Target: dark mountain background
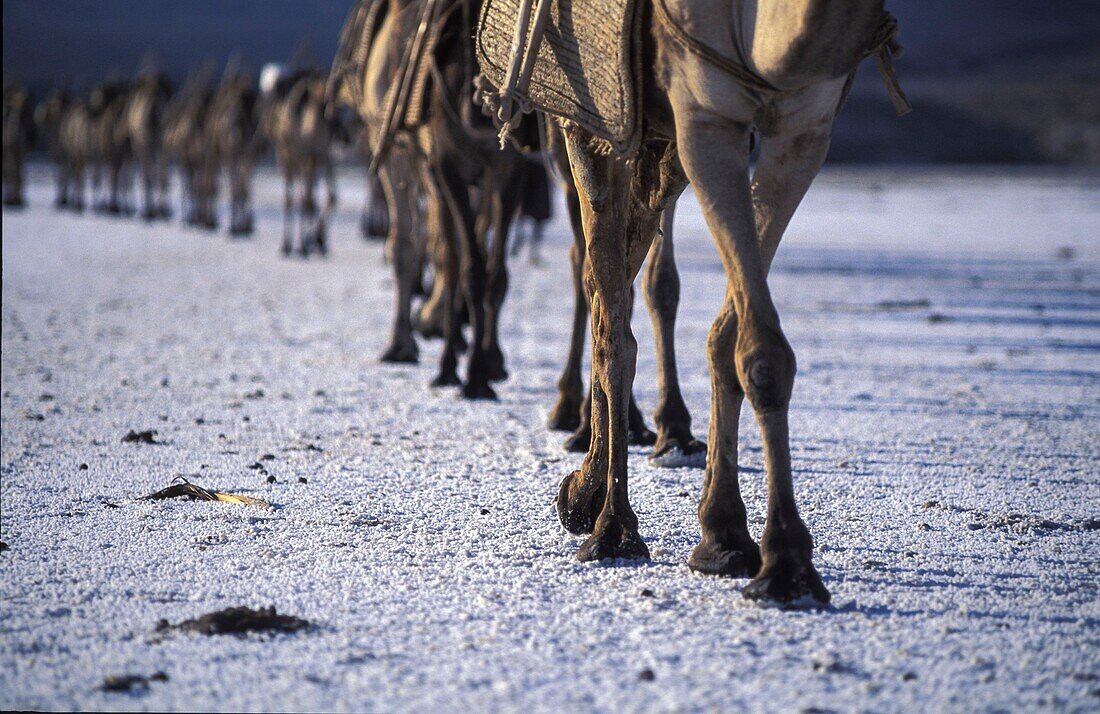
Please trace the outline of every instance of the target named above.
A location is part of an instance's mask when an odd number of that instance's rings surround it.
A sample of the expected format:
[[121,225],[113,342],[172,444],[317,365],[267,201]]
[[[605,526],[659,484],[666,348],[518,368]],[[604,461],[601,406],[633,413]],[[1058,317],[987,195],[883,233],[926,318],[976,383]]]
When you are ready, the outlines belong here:
[[[905,118],[895,119],[873,62],[864,63],[855,89],[838,123],[831,158],[842,161],[919,162],[1051,162],[1100,164],[1100,0],[894,0],[886,5],[899,19],[905,56],[896,62],[899,78],[917,109]],[[351,0],[3,0],[3,64],[5,77],[17,79],[38,93],[54,85],[84,89],[105,76],[129,77],[149,54],[179,83],[190,68],[209,60],[221,67],[234,52],[255,72],[267,61],[288,61],[296,52],[327,66]]]

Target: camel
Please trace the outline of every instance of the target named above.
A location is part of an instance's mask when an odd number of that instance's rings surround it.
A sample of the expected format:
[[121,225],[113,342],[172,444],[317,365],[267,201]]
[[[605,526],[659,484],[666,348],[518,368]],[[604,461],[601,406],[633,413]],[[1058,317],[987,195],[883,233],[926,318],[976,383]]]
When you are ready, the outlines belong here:
[[[570,532],[589,535],[576,553],[579,561],[650,557],[629,500],[627,455],[630,391],[635,369],[636,343],[630,328],[631,286],[657,233],[662,213],[691,181],[727,274],[725,301],[706,341],[713,393],[704,484],[698,512],[702,536],[688,563],[697,572],[753,578],[742,592],[747,599],[790,606],[827,606],[831,596],[812,562],[813,540],[796,507],[789,446],[788,413],[796,368],[795,355],[783,333],[766,279],[785,228],[826,158],[832,126],[858,64],[874,51],[888,81],[889,55],[896,27],[880,0],[761,2],[650,0],[642,4],[642,138],[636,154],[626,159],[578,124],[563,120],[567,153],[576,185],[587,251],[585,280],[591,306],[593,339],[592,438],[583,466],[563,479],[555,504],[560,520]],[[750,533],[738,483],[737,446],[739,412],[746,397],[761,429],[767,476],[766,520],[759,547]],[[761,149],[753,174],[749,172],[750,140],[755,129]],[[510,100],[501,103],[501,120],[509,122]]]
[[21,207],[25,206],[24,179],[26,156],[30,149],[34,138],[34,129],[33,112],[30,95],[22,86],[13,82],[5,82],[3,101],[3,180],[4,186],[3,203],[4,207]]
[[54,204],[57,209],[70,208],[73,197],[70,187],[72,180],[61,139],[61,128],[64,117],[73,105],[73,101],[67,92],[54,88],[35,109],[34,118],[37,132],[56,170],[56,191]]
[[83,212],[85,205],[85,180],[88,167],[95,161],[95,149],[92,143],[94,120],[87,102],[79,99],[72,99],[62,109],[57,129],[58,156],[60,161],[58,168],[62,190],[61,205],[77,212]]
[[172,97],[172,86],[163,74],[155,70],[146,70],[141,73],[128,93],[122,121],[128,140],[128,148],[140,170],[144,201],[142,217],[148,221],[170,217],[168,194],[168,169],[164,146],[164,132],[165,114]]
[[181,200],[181,218],[187,224],[210,230],[217,228],[216,206],[217,172],[217,159],[210,145],[210,133],[207,126],[213,94],[207,85],[205,68],[189,78],[182,91],[174,97],[166,111],[164,141],[166,152],[177,164],[182,175]]
[[[628,439],[632,445],[653,446],[650,458],[657,465],[667,467],[701,466],[706,457],[706,445],[695,438],[691,430],[691,418],[680,391],[676,365],[674,332],[680,289],[679,276],[674,257],[673,224],[675,202],[671,200],[662,215],[661,224],[650,250],[646,276],[644,282],[647,305],[653,326],[657,350],[659,401],[654,413],[656,434],[649,430],[632,394],[630,398]],[[574,311],[569,352],[562,374],[557,383],[558,397],[549,415],[548,426],[554,430],[572,432],[563,445],[568,451],[582,453],[589,451],[591,439],[591,392],[584,396],[581,369],[588,316],[588,297],[584,282],[586,248],[578,192],[570,167],[563,134],[547,122],[546,143],[564,194],[575,241],[570,252],[574,292]]]
[[[395,315],[391,341],[381,357],[386,362],[414,362],[419,358],[411,317],[411,300],[426,247],[414,232],[419,194],[424,192],[427,205],[424,220],[433,244],[431,252],[436,274],[435,296],[442,307],[443,350],[433,386],[461,385],[464,398],[496,399],[491,383],[507,377],[497,327],[507,287],[506,244],[523,188],[524,162],[515,147],[499,150],[491,123],[479,115],[472,103],[473,48],[471,41],[477,3],[404,0],[382,0],[381,7],[367,0],[354,9],[343,41],[370,42],[362,76],[342,82],[340,100],[358,107],[387,201],[391,250],[395,273]],[[466,308],[472,331],[465,382],[458,377],[458,353],[461,348],[462,305]],[[409,102],[422,102],[423,121],[409,127],[405,122],[405,107],[398,108],[401,96],[410,97]],[[376,31],[353,23],[381,10]]]
[[229,233],[234,236],[250,235],[254,228],[254,216],[251,204],[251,183],[255,164],[263,148],[262,134],[259,130],[259,95],[248,75],[238,71],[228,72],[213,98],[208,111],[207,128],[210,145],[216,155],[219,165],[226,170],[230,197],[230,214]]
[[[282,251],[285,256],[293,252],[295,201],[294,196],[295,182],[300,184],[297,206],[298,224],[298,249],[301,256],[307,257],[315,250],[322,255],[327,254],[326,220],[336,203],[335,179],[331,148],[337,128],[326,110],[327,77],[316,69],[299,69],[280,78],[266,99],[265,122],[268,137],[275,149],[276,156],[284,178],[284,225]],[[314,195],[318,179],[323,177],[326,183],[327,198],[324,210],[318,211]]]
[[95,203],[96,207],[105,212],[117,215],[133,213],[129,203],[127,172],[131,153],[128,128],[125,119],[130,87],[128,83],[117,81],[108,81],[94,89],[89,102],[92,118],[91,140],[95,158],[93,173],[93,193],[98,193],[101,185],[102,170],[106,171],[106,195],[97,195]]

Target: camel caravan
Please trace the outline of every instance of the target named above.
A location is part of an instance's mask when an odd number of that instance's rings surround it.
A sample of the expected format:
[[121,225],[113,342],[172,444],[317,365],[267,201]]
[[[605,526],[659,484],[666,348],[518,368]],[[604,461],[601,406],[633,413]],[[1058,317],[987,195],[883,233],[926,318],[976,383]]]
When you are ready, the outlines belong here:
[[[441,334],[445,343],[434,385],[458,384],[468,399],[494,398],[492,383],[508,376],[496,329],[508,282],[506,245],[533,154],[542,154],[559,176],[573,230],[574,333],[549,427],[573,431],[566,447],[587,453],[581,467],[562,480],[554,506],[565,529],[586,537],[576,554],[580,561],[649,558],[628,496],[628,444],[653,444],[657,464],[706,466],[698,516],[702,535],[688,563],[697,572],[752,579],[742,592],[747,599],[787,606],[825,607],[831,598],[812,562],[813,540],[797,509],[792,474],[787,417],[796,364],[768,289],[767,274],[785,229],[826,157],[832,127],[863,59],[874,56],[899,114],[909,109],[892,70],[897,25],[880,0],[775,3],[669,0],[359,0],[349,15],[329,83],[333,100],[356,109],[386,201],[395,290],[393,327],[384,362],[413,362],[419,357],[414,332]],[[680,290],[672,232],[675,203],[691,182],[727,274],[726,299],[707,340],[713,399],[706,444],[695,438],[677,379],[674,327]],[[767,519],[759,545],[750,534],[737,471],[738,419],[746,397],[762,432],[767,472]],[[637,345],[632,333],[633,281],[649,256],[643,289],[656,333],[659,371],[655,434],[647,428],[633,397]],[[588,319],[592,326],[592,377],[585,397],[580,374]],[[414,312],[412,297],[429,262],[436,277],[429,298]],[[455,370],[464,321],[471,326],[464,381]]]
[[[13,81],[4,81],[4,186],[6,207],[25,206],[24,178],[26,159],[32,149],[42,149],[54,167],[56,179],[55,208],[81,213],[89,206],[103,215],[130,216],[136,213],[149,222],[172,217],[170,172],[173,166],[178,176],[179,197],[178,216],[187,225],[213,231],[219,227],[219,196],[224,188],[229,236],[250,236],[256,227],[251,188],[257,163],[271,151],[287,180],[286,220],[288,235],[283,251],[289,254],[289,229],[296,214],[302,218],[301,255],[325,251],[324,221],[335,201],[333,149],[338,142],[349,144],[354,128],[343,115],[335,117],[325,100],[326,74],[315,67],[268,65],[259,83],[232,57],[219,80],[211,65],[200,66],[177,91],[165,75],[146,62],[132,80],[109,79],[81,94],[61,89],[51,90],[36,106],[27,91]],[[326,210],[317,212],[314,198],[315,184],[323,178],[328,187]],[[377,234],[379,220],[376,208],[370,229]],[[135,182],[141,195],[133,195]],[[300,180],[301,192],[293,193]]]
[[[784,231],[827,155],[832,127],[862,61],[873,56],[899,115],[910,108],[893,72],[897,25],[880,0],[762,2],[663,0],[356,0],[347,19],[330,73],[306,66],[264,68],[258,86],[232,62],[217,83],[210,68],[199,69],[176,93],[156,71],[97,87],[85,100],[56,92],[39,105],[33,122],[23,119],[29,99],[5,85],[4,184],[20,192],[22,163],[30,135],[38,131],[58,169],[57,206],[82,211],[89,172],[93,206],[118,215],[134,212],[130,173],[140,173],[143,218],[168,217],[167,165],[174,162],[182,178],[182,220],[211,230],[218,225],[217,193],[224,172],[230,193],[229,233],[244,236],[254,229],[250,176],[263,149],[271,146],[284,181],[283,254],[326,254],[328,222],[336,202],[333,145],[351,142],[366,165],[368,203],[359,219],[363,236],[384,237],[394,285],[391,329],[381,362],[418,363],[422,338],[442,340],[433,387],[456,387],[465,399],[495,400],[497,385],[510,376],[500,337],[500,320],[510,280],[508,259],[521,248],[514,227],[524,225],[532,262],[537,261],[542,226],[551,215],[550,183],[560,186],[572,231],[573,313],[570,342],[547,427],[569,433],[564,448],[585,454],[582,466],[561,480],[554,506],[565,529],[584,538],[576,555],[582,561],[649,558],[629,496],[628,446],[644,445],[656,466],[704,468],[699,539],[687,565],[699,573],[748,579],[746,599],[789,607],[825,607],[831,598],[812,562],[813,540],[796,508],[787,416],[797,364],[768,289],[768,273]],[[673,229],[675,205],[690,182],[728,277],[723,305],[705,342],[713,393],[706,441],[697,438],[678,380],[675,326],[680,293]],[[766,520],[760,543],[752,537],[738,482],[738,422],[746,399],[761,431],[767,472]],[[643,293],[656,338],[658,398],[651,431],[633,395],[637,347],[632,331],[635,279],[644,266]],[[589,323],[592,367],[587,392],[581,374]]]

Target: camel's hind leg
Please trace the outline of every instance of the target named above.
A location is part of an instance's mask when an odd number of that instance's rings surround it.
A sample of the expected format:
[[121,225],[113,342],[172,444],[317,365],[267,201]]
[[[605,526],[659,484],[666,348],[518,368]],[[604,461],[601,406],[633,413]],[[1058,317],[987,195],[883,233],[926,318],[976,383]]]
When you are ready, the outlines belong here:
[[[486,320],[485,299],[487,283],[486,258],[484,248],[478,239],[476,227],[477,217],[470,200],[469,187],[463,175],[461,163],[464,157],[444,152],[444,156],[439,157],[438,173],[440,193],[451,215],[454,230],[451,246],[457,245],[460,258],[460,283],[465,304],[468,308],[472,335],[468,358],[467,377],[461,394],[467,399],[496,399],[496,392],[490,387],[487,355],[485,349]],[[457,308],[451,311],[457,317]]]
[[281,251],[284,256],[290,256],[293,250],[294,220],[295,207],[294,194],[294,174],[291,168],[283,161],[284,194],[283,207],[284,218],[283,225],[283,235],[281,247]]
[[767,474],[768,500],[759,571],[744,592],[745,597],[784,604],[828,604],[829,595],[812,563],[812,539],[798,512],[794,494],[789,446],[788,411],[796,368],[794,354],[784,335],[765,279],[782,231],[824,158],[831,116],[821,118],[796,131],[777,131],[778,140],[766,138],[755,189],[749,186],[747,125],[693,114],[677,117],[682,163],[694,186],[726,268],[728,283],[727,303],[711,332],[709,352],[714,394],[706,484],[699,510],[703,538],[691,561],[698,569],[744,575],[756,570],[756,557],[747,529],[736,477],[737,420],[743,393],[752,405],[761,428]]
[[411,315],[412,288],[415,277],[414,272],[419,268],[413,243],[412,214],[416,206],[415,175],[412,159],[403,147],[394,147],[386,161],[379,170],[379,177],[390,217],[388,241],[392,249],[394,277],[394,312],[391,339],[381,357],[382,362],[397,363],[417,363],[419,354],[418,346],[412,332]]
[[673,229],[675,203],[670,203],[662,214],[661,227],[650,251],[645,279],[645,293],[655,336],[658,362],[658,378],[659,400],[654,415],[658,436],[651,458],[655,464],[668,467],[691,466],[704,466],[707,446],[693,437],[691,430],[691,416],[685,404],[680,390],[675,352],[675,322],[679,302],[680,282],[674,256]]
[[[581,425],[581,411],[585,405],[584,389],[581,375],[588,316],[588,298],[584,284],[585,247],[579,199],[572,181],[564,182],[562,186],[573,231],[573,243],[570,254],[574,294],[574,306],[572,326],[568,356],[562,373],[557,382],[558,397],[550,412],[548,425],[551,429],[563,431],[576,431]],[[568,162],[565,158],[565,172],[569,171]]]
[[509,285],[509,276],[507,266],[509,233],[523,194],[524,184],[524,169],[522,160],[511,161],[514,170],[504,177],[497,177],[493,215],[493,242],[489,257],[486,314],[486,343],[485,348],[488,362],[489,380],[501,381],[509,378],[499,340],[499,325],[501,310]]

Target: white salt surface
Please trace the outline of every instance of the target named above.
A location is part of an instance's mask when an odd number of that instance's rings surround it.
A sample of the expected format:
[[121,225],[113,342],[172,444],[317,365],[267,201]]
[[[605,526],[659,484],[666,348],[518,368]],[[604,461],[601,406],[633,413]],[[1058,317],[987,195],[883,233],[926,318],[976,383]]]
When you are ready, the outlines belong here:
[[[563,532],[549,506],[559,481],[581,458],[561,452],[543,426],[566,347],[569,309],[566,224],[560,212],[549,232],[541,268],[515,263],[502,334],[512,380],[500,386],[500,403],[469,403],[427,386],[440,346],[426,342],[417,368],[378,364],[388,333],[391,279],[380,248],[354,234],[361,179],[347,172],[329,260],[279,257],[279,180],[269,171],[260,178],[258,234],[245,242],[170,225],[58,214],[50,208],[49,174],[35,170],[29,210],[3,214],[2,455],[0,589],[0,708],[179,710],[876,710],[1096,710],[1100,696],[1100,176],[1090,175],[827,171],[808,195],[774,267],[773,291],[800,365],[791,418],[797,497],[816,542],[815,561],[835,599],[824,613],[764,611],[741,600],[742,581],[694,576],[684,564],[699,535],[695,513],[702,471],[655,469],[637,449],[630,458],[632,499],[654,562],[642,565],[579,564],[572,559],[580,540]],[[700,436],[706,433],[709,388],[703,347],[725,280],[691,197],[678,214],[678,247],[684,292],[678,334],[682,384]],[[234,605],[267,606],[316,622],[316,630],[291,635],[149,638],[158,620],[178,621]],[[208,487],[244,493],[281,504],[272,512],[221,503],[136,501],[179,474]],[[763,478],[758,433],[747,409],[742,426],[743,489],[754,534],[763,527]],[[651,329],[639,313],[638,398],[648,412],[656,399]],[[104,676],[160,672],[170,678],[130,694],[98,691]],[[129,429],[156,429],[163,446],[119,443]]]

